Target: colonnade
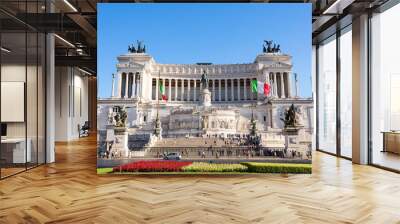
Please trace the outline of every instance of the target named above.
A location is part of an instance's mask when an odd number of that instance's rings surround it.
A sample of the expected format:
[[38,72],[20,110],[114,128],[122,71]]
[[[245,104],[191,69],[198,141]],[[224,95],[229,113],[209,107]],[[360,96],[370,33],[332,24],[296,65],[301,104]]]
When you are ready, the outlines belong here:
[[[164,86],[168,101],[200,101],[202,86],[200,79],[180,78],[152,78],[152,92],[151,99],[154,100],[161,99],[159,88],[160,82]],[[212,101],[232,101],[255,100],[257,99],[257,93],[253,93],[251,90],[251,80],[255,78],[233,78],[211,79],[209,81],[209,89],[211,92]],[[291,97],[291,79],[288,73],[270,73],[266,78],[266,82],[270,83],[270,92],[269,96],[273,96],[279,98]]]
[[[201,96],[201,91],[203,87],[200,79],[188,79],[182,78],[178,79],[170,78],[165,79],[161,78],[153,78],[152,83],[152,100],[161,99],[161,96],[159,92],[159,83],[162,83],[164,85],[166,94],[169,101],[199,101]],[[251,93],[250,84],[250,79],[241,79],[213,79],[209,80],[209,85],[208,87],[211,92],[212,101],[225,101],[248,100],[253,100],[257,98],[256,94]]]
[[292,91],[293,91],[292,83],[292,79],[291,75],[292,73],[283,72],[279,72],[273,73],[275,72],[270,72],[267,78],[268,81],[271,87],[271,96],[274,96],[278,98],[289,98],[293,97]]
[[119,81],[118,86],[119,86],[118,91],[118,97],[121,98],[132,98],[136,97],[140,95],[141,81],[140,73],[136,72],[137,73],[133,73],[129,72],[131,73],[119,73],[118,78]]
[[[182,78],[152,78],[151,83],[151,89],[144,88],[146,89],[143,91],[151,91],[151,100],[161,99],[161,95],[159,92],[159,83],[161,82],[165,88],[165,92],[169,101],[199,101],[201,97],[201,91],[203,88],[200,79]],[[209,89],[211,92],[212,101],[232,101],[255,100],[257,99],[257,93],[253,93],[251,90],[251,80],[257,77],[249,78],[229,78],[209,79]],[[283,72],[271,72],[265,76],[265,82],[269,83],[270,87],[270,96],[278,98],[289,98],[293,97],[292,90],[292,82],[291,73]],[[136,73],[131,72],[127,73],[123,72],[118,74],[118,98],[133,98],[141,95],[140,94],[142,84],[142,79],[140,73],[136,72]]]

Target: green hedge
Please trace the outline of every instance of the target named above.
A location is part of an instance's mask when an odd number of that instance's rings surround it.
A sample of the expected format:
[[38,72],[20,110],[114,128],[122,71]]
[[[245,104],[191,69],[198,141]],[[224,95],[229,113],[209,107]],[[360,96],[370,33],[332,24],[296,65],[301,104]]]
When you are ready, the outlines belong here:
[[101,174],[112,173],[113,172],[113,168],[97,168],[97,174]]
[[259,173],[307,173],[307,174],[311,173],[312,169],[312,165],[310,164],[300,164],[284,163],[286,164],[280,163],[272,163],[252,162],[243,162],[240,164],[247,166],[248,168],[248,172]]
[[190,165],[184,167],[181,169],[185,172],[245,172],[247,171],[247,167],[243,165],[239,164],[223,164],[213,163],[199,162],[195,162]]

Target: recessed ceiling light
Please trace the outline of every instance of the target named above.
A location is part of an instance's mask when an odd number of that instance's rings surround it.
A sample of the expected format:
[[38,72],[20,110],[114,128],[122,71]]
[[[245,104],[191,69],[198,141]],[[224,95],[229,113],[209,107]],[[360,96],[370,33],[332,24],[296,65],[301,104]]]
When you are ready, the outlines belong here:
[[60,36],[56,34],[53,35],[58,38],[58,39],[62,41],[68,45],[73,48],[75,48],[75,45],[74,45],[70,42]]
[[68,5],[74,12],[78,12],[78,11],[68,0],[64,0],[64,3]]
[[78,71],[79,70],[85,74],[89,75],[89,76],[93,75],[91,73],[78,67]]
[[10,53],[12,51],[4,47],[1,47],[1,51],[3,51],[7,53]]

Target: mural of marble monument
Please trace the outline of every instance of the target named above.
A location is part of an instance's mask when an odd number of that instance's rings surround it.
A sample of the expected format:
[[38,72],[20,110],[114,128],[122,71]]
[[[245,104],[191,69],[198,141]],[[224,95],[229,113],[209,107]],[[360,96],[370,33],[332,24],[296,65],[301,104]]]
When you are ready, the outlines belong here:
[[[256,56],[254,62],[241,64],[213,64],[209,63],[187,64],[159,64],[154,57],[146,53],[143,42],[138,41],[136,46],[130,45],[127,53],[117,57],[117,69],[112,84],[113,93],[111,97],[98,99],[98,125],[100,142],[99,159],[109,159],[122,158],[129,159],[158,158],[167,152],[176,151],[192,159],[202,156],[204,149],[210,147],[216,148],[229,146],[238,148],[237,159],[244,155],[249,146],[256,147],[255,157],[261,158],[269,152],[286,157],[307,161],[311,159],[311,145],[313,110],[312,98],[298,97],[297,75],[292,72],[292,63],[291,56],[280,51],[280,46],[270,41],[265,41],[262,53]],[[219,157],[235,155],[225,150]],[[114,140],[109,138],[103,136],[114,136]]]

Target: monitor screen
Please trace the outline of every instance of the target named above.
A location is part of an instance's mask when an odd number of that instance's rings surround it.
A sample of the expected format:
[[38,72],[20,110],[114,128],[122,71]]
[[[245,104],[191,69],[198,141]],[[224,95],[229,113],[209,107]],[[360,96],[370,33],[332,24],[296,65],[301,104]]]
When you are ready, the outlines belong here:
[[1,123],[1,136],[7,136],[7,124],[5,123]]

